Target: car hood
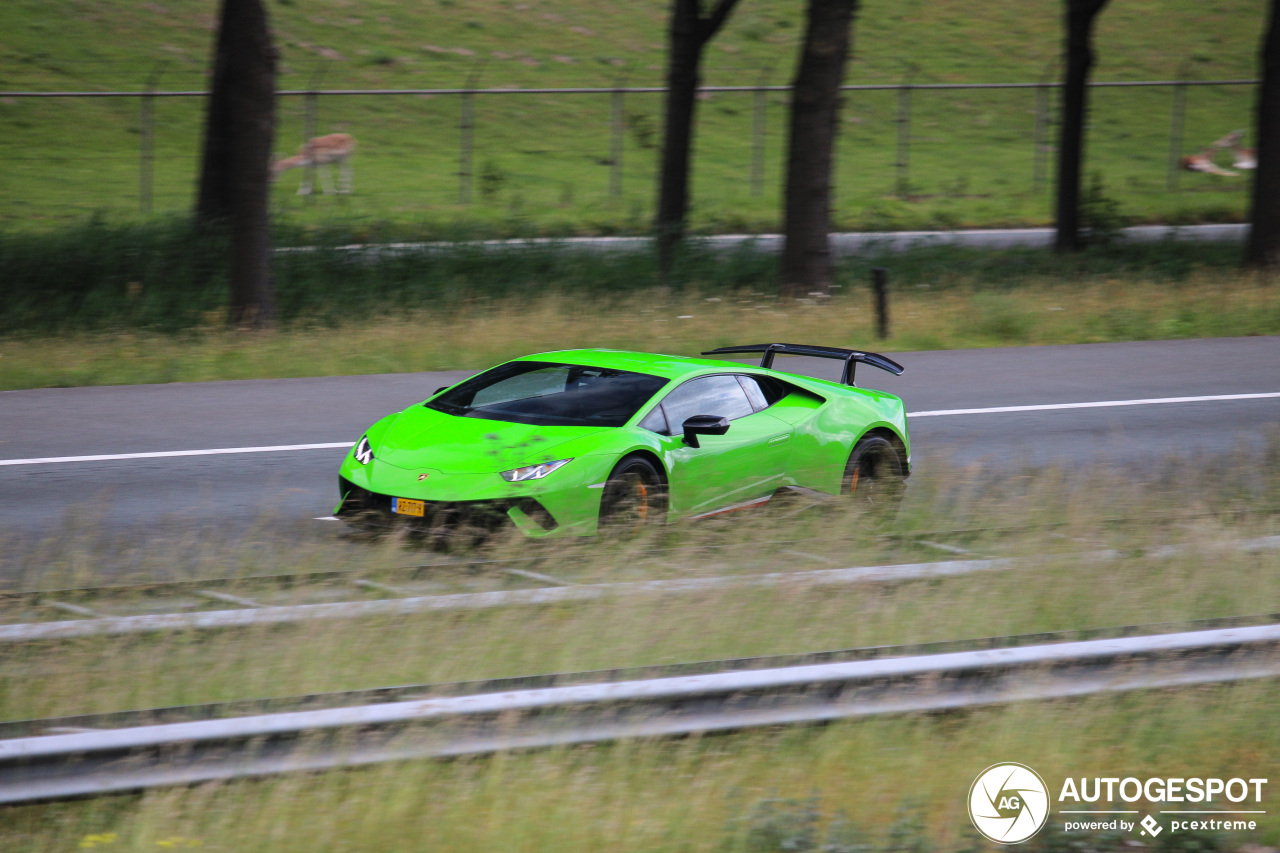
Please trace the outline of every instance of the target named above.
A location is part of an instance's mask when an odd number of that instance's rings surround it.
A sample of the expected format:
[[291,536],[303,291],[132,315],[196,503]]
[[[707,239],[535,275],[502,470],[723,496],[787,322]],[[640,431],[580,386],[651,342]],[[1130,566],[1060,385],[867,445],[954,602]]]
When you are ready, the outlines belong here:
[[373,447],[375,457],[382,462],[407,470],[430,469],[446,473],[490,473],[556,459],[551,450],[559,444],[609,429],[605,427],[543,426],[452,415],[419,405],[398,414]]

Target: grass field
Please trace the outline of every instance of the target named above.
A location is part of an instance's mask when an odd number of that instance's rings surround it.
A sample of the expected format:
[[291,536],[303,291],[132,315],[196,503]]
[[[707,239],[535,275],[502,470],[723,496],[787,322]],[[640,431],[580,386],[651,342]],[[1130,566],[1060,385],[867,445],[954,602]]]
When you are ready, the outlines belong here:
[[[482,368],[530,352],[597,346],[692,355],[717,346],[752,340],[796,340],[893,352],[996,346],[1280,334],[1280,311],[1275,284],[1232,267],[1234,248],[1158,247],[1148,254],[1096,254],[1064,263],[1042,253],[927,252],[893,258],[889,339],[877,340],[867,278],[872,259],[842,265],[834,297],[781,303],[775,294],[773,258],[748,254],[719,263],[710,255],[692,260],[686,285],[672,292],[654,287],[649,256],[601,258],[556,252],[482,260],[430,258],[381,271],[330,258],[291,271],[289,261],[277,270],[284,326],[278,331],[252,334],[226,329],[220,288],[186,286],[179,269],[172,279],[139,265],[149,284],[130,284],[131,272],[111,267],[71,274],[95,283],[78,293],[49,285],[47,296],[11,302],[0,323],[13,331],[0,337],[0,389],[313,376]],[[50,323],[41,335],[22,327]]]
[[[1272,717],[1278,688],[1272,681],[1108,696],[675,741],[646,741],[443,762],[420,762],[8,810],[0,827],[0,846],[7,850],[149,850],[191,847],[220,851],[365,850],[597,850],[746,851],[817,850],[804,837],[864,845],[827,851],[983,850],[964,829],[963,795],[976,772],[998,760],[1022,760],[1049,777],[1127,775],[1267,777],[1280,752]],[[1265,453],[1205,471],[1195,491],[1186,491],[1185,459],[1149,470],[1141,482],[1116,471],[933,469],[913,479],[898,530],[1056,524],[974,534],[965,544],[984,553],[1057,556],[1037,568],[813,593],[726,592],[659,601],[640,599],[195,635],[177,634],[44,644],[9,650],[0,661],[0,718],[8,719],[410,683],[1263,613],[1278,607],[1280,580],[1276,555],[1203,550],[1211,541],[1275,532],[1277,445]],[[564,556],[573,580],[683,577],[720,570],[750,549],[758,560],[788,560],[768,540],[799,535],[811,551],[846,554],[850,565],[893,558],[892,547],[837,511],[777,528],[764,518],[675,530],[634,546],[589,546]],[[82,531],[55,540],[4,543],[13,559],[46,568],[42,583],[94,582],[96,567]],[[353,567],[316,544],[283,557],[280,570]],[[189,545],[173,543],[169,566],[190,564],[192,576],[236,562],[228,552],[207,563]],[[1106,564],[1086,564],[1067,555],[1096,547],[1113,547],[1131,556]],[[1276,843],[1280,827],[1271,814],[1251,836],[1232,835],[1230,851],[1245,841]],[[1141,557],[1141,547],[1174,542],[1188,549],[1170,560]],[[675,549],[651,561],[633,549],[655,545]],[[1049,834],[1027,850],[1053,851],[1063,838]],[[395,556],[393,542],[367,555],[373,563]],[[712,557],[692,547],[718,544],[725,552]],[[158,559],[166,545],[142,544]]]
[[[469,227],[491,234],[643,232],[651,219],[660,128],[661,95],[628,96],[623,106],[622,194],[610,197],[612,103],[608,95],[485,95],[476,101],[472,202],[459,204],[459,100],[457,96],[329,96],[318,99],[317,132],[350,131],[360,139],[354,196],[305,200],[295,197],[296,172],[282,180],[274,199],[280,219],[308,224],[338,217],[371,230],[386,220],[428,235]],[[271,3],[285,89],[454,88],[473,78],[482,87],[658,85],[664,61],[666,2],[629,3],[625,13],[595,0],[486,0],[474,2]],[[841,228],[945,227],[1048,222],[1051,202],[1049,183],[1033,186],[1036,96],[1032,90],[920,92],[913,93],[907,197],[895,195],[899,98],[894,92],[852,92],[847,100],[836,180],[835,219]],[[202,89],[215,13],[213,0],[171,0],[163,4],[14,0],[0,7],[0,91],[139,90],[163,62],[159,89]],[[37,99],[0,97],[0,131],[6,136],[6,168],[0,174],[0,222],[19,227],[47,227],[101,211],[124,217],[138,216],[140,120],[138,99]],[[1047,78],[1059,52],[1059,9],[1055,4],[917,2],[867,5],[858,24],[850,83],[1034,82]],[[1238,220],[1244,216],[1247,180],[1184,174],[1176,191],[1166,188],[1171,89],[1101,89],[1095,94],[1087,163],[1126,217],[1142,221]],[[1098,80],[1252,79],[1264,3],[1130,0],[1111,4],[1098,22]],[[753,95],[711,95],[700,104],[692,222],[701,231],[776,229],[786,118],[785,92],[767,96],[762,192],[755,194],[750,178]],[[708,84],[787,83],[791,77],[802,23],[800,4],[763,0],[742,5],[707,52]],[[184,211],[191,205],[203,107],[197,98],[161,98],[155,105],[155,210]],[[1252,87],[1190,88],[1183,154],[1251,121]],[[277,151],[290,154],[303,137],[303,98],[281,100]]]
[[[1022,705],[934,716],[883,718],[827,726],[668,742],[627,743],[445,762],[421,762],[252,782],[218,784],[79,803],[9,809],[0,836],[8,851],[157,851],[165,849],[285,853],[322,850],[435,851],[701,851],[730,853],[955,851],[998,850],[974,837],[962,802],[970,784],[983,767],[1012,756],[1051,778],[1131,773],[1139,778],[1198,774],[1268,778],[1280,749],[1271,713],[1280,695],[1274,682]],[[1163,838],[1158,850],[1237,850],[1244,843],[1277,842],[1276,820],[1268,815],[1257,833],[1230,833],[1226,839],[1193,834]],[[1085,840],[1053,832],[1057,816],[1040,836],[1022,847],[1030,853],[1048,853]],[[1098,851],[1123,849],[1117,840],[1087,846]]]
[[[207,633],[175,633],[37,644],[7,649],[0,666],[0,718],[17,719],[419,683],[581,670],[1266,613],[1280,605],[1278,554],[1207,550],[1213,542],[1275,533],[1280,442],[1265,451],[1203,468],[1194,494],[1174,485],[1185,481],[1186,459],[1150,470],[1141,481],[1104,469],[1071,472],[1056,468],[995,471],[932,464],[913,479],[896,531],[984,528],[957,541],[975,553],[1039,560],[1015,569],[892,585],[870,585],[833,590],[721,590],[667,598],[621,598],[586,604],[363,619]],[[939,551],[886,538],[849,511],[837,508],[777,519],[767,514],[666,529],[651,538],[623,546],[587,542],[541,548],[551,572],[573,582],[610,582],[936,560]],[[56,538],[30,541],[15,531],[4,538],[9,574],[41,589],[143,581],[155,576],[190,578],[345,569],[376,573],[376,567],[423,561],[394,542],[351,549],[332,546],[328,527],[284,548],[169,535],[159,520],[152,541],[131,544],[132,571],[121,574],[91,526],[73,526]],[[537,544],[499,543],[489,556],[539,553]],[[1073,554],[1109,548],[1130,556],[1103,562],[1082,561]],[[1176,557],[1142,557],[1142,548],[1170,544],[1185,546]],[[824,559],[795,557],[796,545]]]

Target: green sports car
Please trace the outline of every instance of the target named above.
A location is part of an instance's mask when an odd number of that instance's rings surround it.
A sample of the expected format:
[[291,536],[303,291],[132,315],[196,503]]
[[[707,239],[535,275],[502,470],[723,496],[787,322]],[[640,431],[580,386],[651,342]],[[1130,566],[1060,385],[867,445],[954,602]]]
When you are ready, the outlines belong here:
[[[338,517],[364,528],[407,524],[437,536],[513,525],[529,537],[584,536],[606,528],[631,529],[641,525],[710,516],[766,502],[782,489],[852,496],[871,503],[892,503],[910,470],[910,445],[903,402],[892,394],[853,386],[855,369],[860,362],[901,375],[903,367],[880,354],[839,348],[775,343],[720,348],[702,355],[762,353],[759,367],[723,360],[600,349],[569,350],[532,355],[504,363],[453,386],[440,389],[424,402],[377,421],[356,443],[340,467]],[[829,357],[844,361],[841,382],[826,381],[772,369],[777,354]]]

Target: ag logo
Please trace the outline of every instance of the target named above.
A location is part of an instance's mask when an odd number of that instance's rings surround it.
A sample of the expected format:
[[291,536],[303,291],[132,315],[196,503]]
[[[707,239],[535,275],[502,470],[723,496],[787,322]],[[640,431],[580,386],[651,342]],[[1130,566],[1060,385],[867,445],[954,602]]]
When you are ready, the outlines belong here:
[[1003,844],[1013,844],[1025,841],[1037,833],[1046,823],[1049,811],[1049,795],[1043,779],[1031,768],[1017,763],[1001,763],[989,767],[976,778],[971,787],[968,804],[969,814],[974,825],[982,835],[992,841]]

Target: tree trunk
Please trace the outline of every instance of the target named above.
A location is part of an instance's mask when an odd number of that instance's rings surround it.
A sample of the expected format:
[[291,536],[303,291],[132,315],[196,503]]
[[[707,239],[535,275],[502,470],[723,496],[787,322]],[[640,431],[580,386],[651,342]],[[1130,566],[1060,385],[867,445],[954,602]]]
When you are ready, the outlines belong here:
[[1065,27],[1065,74],[1060,137],[1058,151],[1058,168],[1055,249],[1060,252],[1075,252],[1082,247],[1080,232],[1080,195],[1082,166],[1084,154],[1084,134],[1087,112],[1087,85],[1094,58],[1091,44],[1093,23],[1108,0],[1066,0]]
[[827,292],[832,282],[832,266],[829,239],[833,153],[839,118],[840,91],[851,41],[851,29],[858,4],[857,0],[809,0],[806,32],[792,94],[784,215],[784,247],[781,271],[781,293],[785,298],[816,291]]
[[671,18],[667,76],[667,94],[656,230],[660,263],[664,280],[669,272],[675,246],[682,240],[688,207],[689,161],[691,150],[702,45],[697,36],[698,0],[674,0]]
[[1262,79],[1257,98],[1255,123],[1256,167],[1253,177],[1250,228],[1245,250],[1245,264],[1254,267],[1273,267],[1280,263],[1280,0],[1271,0],[1268,26],[1260,50]]
[[267,325],[273,320],[274,310],[270,274],[269,171],[274,129],[276,57],[262,0],[223,0],[215,57],[213,82],[208,103],[204,151],[195,220],[206,227],[230,227],[230,321],[237,324]]
[[738,0],[720,0],[708,17],[700,13],[700,0],[673,0],[670,23],[664,132],[657,213],[655,227],[662,279],[667,281],[675,249],[683,238],[688,209],[690,163],[698,86],[700,82],[700,64],[704,47],[724,23]]

